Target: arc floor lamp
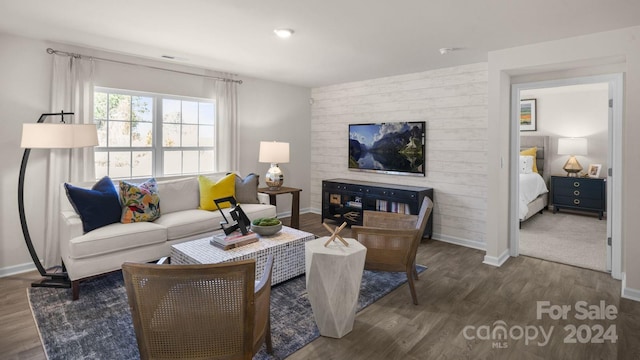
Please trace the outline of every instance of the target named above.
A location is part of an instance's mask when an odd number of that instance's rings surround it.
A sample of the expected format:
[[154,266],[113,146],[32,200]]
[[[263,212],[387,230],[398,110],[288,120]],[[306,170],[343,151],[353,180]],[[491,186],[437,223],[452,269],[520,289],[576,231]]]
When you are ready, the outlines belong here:
[[[35,124],[23,124],[21,146],[24,150],[20,169],[18,187],[18,208],[23,235],[31,257],[38,271],[43,278],[41,281],[32,283],[32,287],[46,287],[67,288],[71,287],[69,278],[63,266],[58,266],[48,269],[44,268],[33,245],[27,225],[24,204],[24,183],[27,163],[29,158],[31,149],[66,149],[88,147],[98,145],[96,124],[68,124],[64,122],[64,115],[71,116],[75,113],[62,111],[58,113],[43,113]],[[43,123],[48,116],[60,116],[60,123]]]

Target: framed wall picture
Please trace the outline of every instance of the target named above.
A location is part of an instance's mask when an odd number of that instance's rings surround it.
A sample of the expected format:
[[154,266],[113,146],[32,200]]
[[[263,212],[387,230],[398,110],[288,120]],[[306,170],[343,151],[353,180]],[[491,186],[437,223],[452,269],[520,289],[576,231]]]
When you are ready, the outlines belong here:
[[537,118],[536,117],[536,99],[528,99],[526,100],[521,100],[520,105],[520,131],[536,131]]
[[602,165],[600,164],[590,164],[588,168],[588,172],[587,173],[590,178],[599,178]]

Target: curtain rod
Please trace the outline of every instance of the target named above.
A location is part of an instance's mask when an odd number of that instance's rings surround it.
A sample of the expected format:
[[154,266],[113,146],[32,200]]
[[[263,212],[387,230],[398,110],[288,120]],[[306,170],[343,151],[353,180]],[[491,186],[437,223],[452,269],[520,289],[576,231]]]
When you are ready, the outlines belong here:
[[149,65],[145,65],[122,61],[85,55],[57,50],[51,48],[47,48],[46,50],[48,54],[52,54],[72,57],[75,58],[87,58],[91,60],[96,60],[108,62],[128,65],[145,67],[152,69],[165,71],[206,78],[228,82],[232,82],[240,84],[244,82],[241,80],[237,80],[228,78],[205,75],[170,69],[163,68]]

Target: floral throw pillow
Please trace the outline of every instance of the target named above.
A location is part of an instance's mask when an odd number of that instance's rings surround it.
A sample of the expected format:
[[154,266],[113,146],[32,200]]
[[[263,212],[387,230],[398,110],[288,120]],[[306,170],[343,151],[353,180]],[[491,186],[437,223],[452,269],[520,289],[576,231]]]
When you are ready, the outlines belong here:
[[122,210],[121,223],[130,223],[137,222],[152,221],[160,217],[160,202],[156,180],[153,178],[141,184],[135,184],[124,181],[120,182],[120,198],[123,208]]

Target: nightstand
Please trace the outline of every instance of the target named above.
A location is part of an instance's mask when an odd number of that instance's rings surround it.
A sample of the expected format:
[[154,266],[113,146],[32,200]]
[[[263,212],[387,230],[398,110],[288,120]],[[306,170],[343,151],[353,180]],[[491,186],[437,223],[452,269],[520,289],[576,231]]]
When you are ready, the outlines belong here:
[[597,212],[600,220],[603,218],[603,214],[606,210],[606,179],[596,178],[570,177],[560,176],[551,176],[551,205],[553,205],[553,213],[557,212],[561,209],[570,209],[575,210]]

